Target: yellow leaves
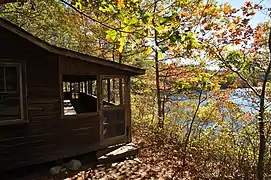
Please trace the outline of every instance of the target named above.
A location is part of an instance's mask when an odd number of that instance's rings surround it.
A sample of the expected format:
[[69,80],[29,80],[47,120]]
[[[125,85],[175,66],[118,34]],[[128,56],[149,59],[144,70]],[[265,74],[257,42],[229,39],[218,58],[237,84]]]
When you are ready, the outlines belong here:
[[113,40],[114,41],[115,40],[117,36],[117,32],[114,30],[110,29],[105,32],[107,33],[106,38],[108,40]]
[[153,52],[152,47],[148,47],[146,51],[146,55],[148,55],[149,56],[152,52],[152,50]]
[[231,11],[231,5],[228,3],[226,3],[223,8],[224,15],[225,14],[229,14]]
[[159,51],[158,54],[158,59],[163,59],[163,55],[162,52]]
[[119,39],[120,46],[119,49],[120,54],[122,52],[126,42],[127,37],[125,36],[123,36],[120,38]]

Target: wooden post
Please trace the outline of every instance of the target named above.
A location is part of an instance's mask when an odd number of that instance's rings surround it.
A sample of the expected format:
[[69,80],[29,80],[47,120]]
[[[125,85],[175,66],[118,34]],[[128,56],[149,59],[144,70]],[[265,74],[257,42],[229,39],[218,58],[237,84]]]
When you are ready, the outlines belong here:
[[125,92],[124,94],[125,98],[124,102],[125,100],[125,104],[126,120],[126,129],[127,141],[130,142],[132,141],[131,128],[131,110],[130,93],[130,77],[125,77],[124,92]]
[[110,101],[111,94],[109,93],[111,93],[110,90],[110,79],[107,79],[107,99],[109,103]]
[[88,81],[85,81],[85,93],[88,94]]
[[[100,143],[104,140],[103,131],[103,118],[104,120],[103,111],[103,90],[104,86],[102,82],[102,78],[101,76],[97,76],[97,82],[96,80],[97,88],[97,112],[98,110],[100,117],[99,115],[100,123]],[[92,80],[91,82],[91,88],[92,86]]]
[[61,112],[61,116],[64,116],[64,104],[63,99],[64,101],[63,86],[63,78],[62,69],[62,65],[60,56],[58,56],[59,69],[58,70],[59,82],[60,100]]
[[[89,85],[90,94],[93,95],[93,81],[91,80],[92,81],[88,81],[90,82]],[[98,81],[98,80],[97,79],[97,81]]]
[[123,80],[121,77],[119,80],[119,93],[120,101],[120,105],[123,105],[124,104],[123,95]]
[[[115,91],[116,91],[116,78],[113,78],[112,81],[112,91],[113,95],[112,93],[112,99],[111,99],[114,104],[116,101],[116,95],[117,95]],[[120,91],[116,92],[119,93],[119,92]]]

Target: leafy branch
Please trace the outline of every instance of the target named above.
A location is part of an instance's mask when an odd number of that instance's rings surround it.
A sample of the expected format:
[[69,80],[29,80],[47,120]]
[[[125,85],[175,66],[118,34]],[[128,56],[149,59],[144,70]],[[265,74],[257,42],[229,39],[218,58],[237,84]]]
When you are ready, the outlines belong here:
[[125,31],[120,28],[113,27],[108,25],[103,22],[96,19],[83,12],[71,4],[64,0],[60,0],[62,3],[68,6],[80,14],[86,17],[94,22],[95,22],[105,27],[119,32],[131,34],[137,34],[142,36],[146,36],[145,35],[138,32],[132,31]]

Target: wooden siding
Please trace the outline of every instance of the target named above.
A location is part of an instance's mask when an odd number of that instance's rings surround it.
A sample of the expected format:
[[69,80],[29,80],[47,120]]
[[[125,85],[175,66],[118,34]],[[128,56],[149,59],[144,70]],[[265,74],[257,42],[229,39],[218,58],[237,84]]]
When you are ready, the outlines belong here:
[[0,126],[0,171],[4,170],[57,159],[65,157],[72,156],[84,153],[99,147],[100,127],[99,115],[88,117],[78,117],[65,119],[61,118],[61,107],[60,88],[58,68],[59,68],[58,55],[46,52],[46,51],[10,32],[0,28],[0,59],[19,60],[23,65],[25,62],[24,75],[24,83],[26,87],[26,112],[29,123],[4,126]]

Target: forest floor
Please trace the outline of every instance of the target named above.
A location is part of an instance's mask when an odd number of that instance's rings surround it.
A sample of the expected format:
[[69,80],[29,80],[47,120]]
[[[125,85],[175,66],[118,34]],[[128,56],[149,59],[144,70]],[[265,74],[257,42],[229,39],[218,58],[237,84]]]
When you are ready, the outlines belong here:
[[[180,144],[172,138],[166,138],[164,133],[159,132],[147,125],[139,124],[134,125],[133,136],[133,142],[140,148],[139,153],[137,158],[102,166],[84,168],[85,170],[69,173],[64,176],[59,176],[53,177],[49,175],[49,168],[44,168],[40,171],[36,171],[34,174],[24,175],[23,179],[21,175],[18,179],[25,180],[40,180],[51,179],[82,180],[91,179],[110,180],[115,179],[119,180],[136,179],[156,179],[160,180],[175,179],[219,179],[219,169],[213,167],[220,167],[214,164],[210,168],[200,161],[198,161],[199,157],[194,157],[191,155],[187,155],[187,162],[184,170],[182,163],[182,156],[183,156]],[[224,175],[223,179],[237,179],[235,178],[226,178]],[[0,177],[0,179],[4,179]]]
[[[137,158],[120,162],[114,163],[110,165],[98,167],[94,169],[90,169],[86,171],[82,171],[68,179],[74,180],[79,179],[92,179],[111,180],[115,179],[119,180],[136,179],[153,179],[157,180],[176,179],[182,179],[178,175],[182,163],[179,150],[181,149],[177,146],[169,143],[162,140],[162,137],[157,137],[157,134],[152,131],[146,126],[135,126],[133,133],[133,141],[139,148],[139,153]],[[191,179],[188,177],[191,177],[188,172],[185,172],[185,179]]]

